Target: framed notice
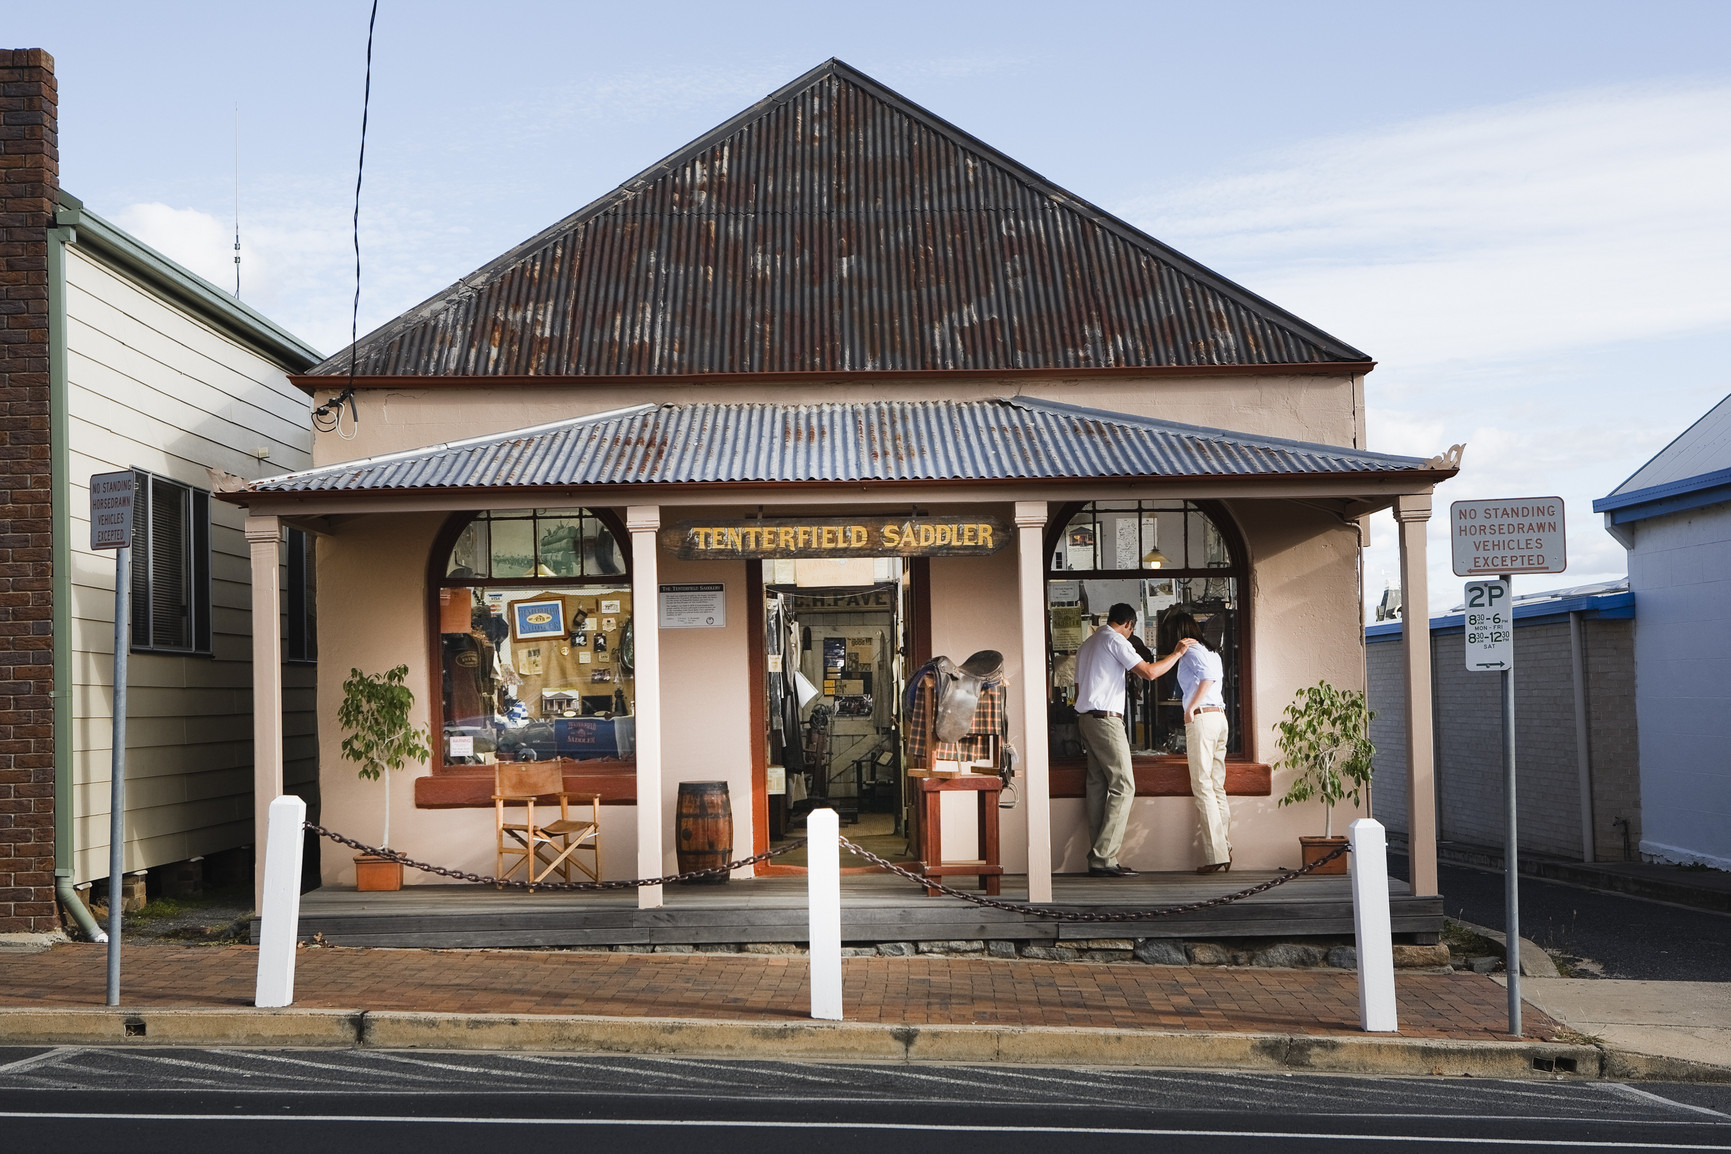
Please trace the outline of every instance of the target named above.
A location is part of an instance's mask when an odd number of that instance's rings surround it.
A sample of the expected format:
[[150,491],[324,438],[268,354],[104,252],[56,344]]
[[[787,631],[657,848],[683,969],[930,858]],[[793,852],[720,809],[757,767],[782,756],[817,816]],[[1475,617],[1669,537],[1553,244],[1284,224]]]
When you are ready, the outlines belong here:
[[511,620],[513,636],[518,640],[563,636],[565,632],[563,600],[513,602],[511,606]]
[[726,628],[725,587],[723,583],[702,583],[698,584],[665,584],[659,586],[660,613],[659,621],[661,629]]

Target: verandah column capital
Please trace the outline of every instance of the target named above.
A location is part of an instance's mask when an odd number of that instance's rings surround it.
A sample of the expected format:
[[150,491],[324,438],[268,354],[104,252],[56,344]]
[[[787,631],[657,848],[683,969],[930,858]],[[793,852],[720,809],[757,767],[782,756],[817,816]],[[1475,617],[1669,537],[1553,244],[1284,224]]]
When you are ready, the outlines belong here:
[[1429,521],[1432,514],[1432,492],[1428,490],[1422,493],[1398,495],[1393,511],[1396,521],[1404,523]]
[[659,505],[634,505],[626,507],[626,526],[629,531],[651,531],[658,530],[661,524],[660,509]]
[[1048,517],[1048,503],[1044,501],[1016,501],[1014,507],[1015,524],[1019,527],[1044,527]]
[[247,542],[263,542],[280,540],[282,524],[278,516],[248,516],[244,521],[244,532]]

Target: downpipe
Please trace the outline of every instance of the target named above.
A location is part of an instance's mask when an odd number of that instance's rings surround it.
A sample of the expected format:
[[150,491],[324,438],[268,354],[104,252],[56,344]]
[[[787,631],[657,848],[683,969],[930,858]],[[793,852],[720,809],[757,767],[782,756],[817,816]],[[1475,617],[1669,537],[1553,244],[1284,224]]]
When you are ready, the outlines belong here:
[[101,928],[76,892],[71,874],[57,872],[55,879],[55,893],[62,907],[71,917],[89,941],[106,944],[109,936]]

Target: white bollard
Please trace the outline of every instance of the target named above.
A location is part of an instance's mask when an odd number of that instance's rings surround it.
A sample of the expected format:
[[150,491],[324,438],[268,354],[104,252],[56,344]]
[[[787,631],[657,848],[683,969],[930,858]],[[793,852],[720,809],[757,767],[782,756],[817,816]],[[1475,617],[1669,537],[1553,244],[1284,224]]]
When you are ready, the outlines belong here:
[[811,1016],[817,1019],[842,1020],[842,1006],[840,902],[839,825],[837,813],[830,809],[817,809],[807,816],[807,835]]
[[286,1007],[293,1003],[294,974],[306,803],[299,797],[285,794],[270,803],[266,847],[255,1006],[271,1008]]
[[1398,1030],[1392,947],[1392,936],[1387,865],[1386,829],[1378,822],[1369,818],[1356,820],[1349,825],[1350,861],[1362,1030],[1369,1032],[1394,1032]]

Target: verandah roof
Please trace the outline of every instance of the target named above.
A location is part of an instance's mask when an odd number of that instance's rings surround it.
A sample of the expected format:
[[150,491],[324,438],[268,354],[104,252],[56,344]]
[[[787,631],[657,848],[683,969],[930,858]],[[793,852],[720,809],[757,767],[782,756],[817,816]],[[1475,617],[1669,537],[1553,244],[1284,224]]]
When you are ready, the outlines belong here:
[[1124,479],[1379,478],[1429,484],[1454,474],[1456,464],[1207,428],[1020,397],[998,400],[808,404],[732,403],[648,404],[410,451],[337,464],[249,483],[241,495],[388,492],[713,483],[931,483]]

